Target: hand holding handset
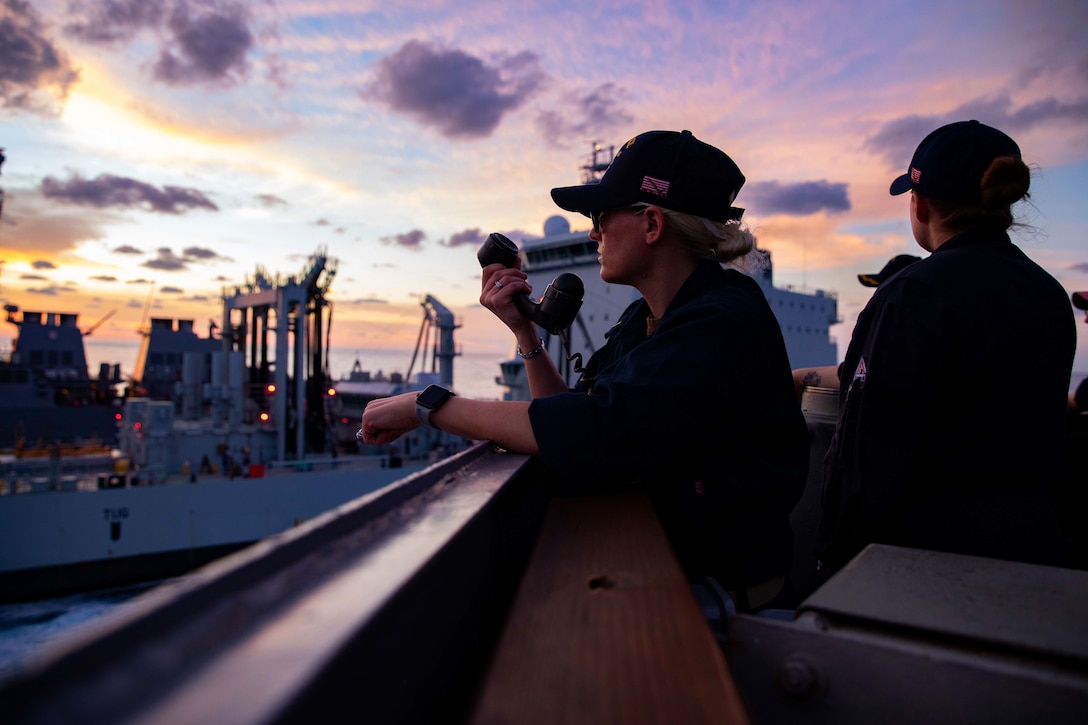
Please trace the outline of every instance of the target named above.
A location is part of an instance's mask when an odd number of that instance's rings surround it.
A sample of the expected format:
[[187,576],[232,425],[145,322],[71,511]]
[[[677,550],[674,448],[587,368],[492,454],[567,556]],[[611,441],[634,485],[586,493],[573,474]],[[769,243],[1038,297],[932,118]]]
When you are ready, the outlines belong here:
[[[552,334],[562,334],[574,321],[581,306],[584,293],[584,284],[578,276],[570,273],[564,273],[555,278],[547,287],[543,296],[539,302],[534,303],[524,294],[514,295],[514,303],[521,314]],[[518,257],[518,251],[516,245],[504,235],[492,232],[476,254],[482,268],[495,263],[500,263],[506,267],[513,267]]]

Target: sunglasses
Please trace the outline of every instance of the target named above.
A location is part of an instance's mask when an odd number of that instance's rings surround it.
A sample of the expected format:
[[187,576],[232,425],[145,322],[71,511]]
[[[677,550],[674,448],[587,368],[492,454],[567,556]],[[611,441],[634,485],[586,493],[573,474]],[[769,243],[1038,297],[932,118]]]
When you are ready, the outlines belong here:
[[621,207],[599,211],[590,212],[590,220],[591,218],[593,232],[598,234],[601,233],[602,225],[606,215],[612,212],[619,211],[630,211],[635,214],[638,214],[645,210],[648,206],[644,204],[637,204],[626,207]]

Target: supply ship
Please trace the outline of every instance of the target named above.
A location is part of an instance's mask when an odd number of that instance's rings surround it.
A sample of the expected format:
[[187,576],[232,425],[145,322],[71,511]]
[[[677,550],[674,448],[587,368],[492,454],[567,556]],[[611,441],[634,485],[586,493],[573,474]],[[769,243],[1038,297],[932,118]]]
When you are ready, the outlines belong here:
[[[116,397],[113,386],[120,382],[119,366],[103,367],[98,379],[87,378],[85,353],[76,315],[24,313],[3,386],[25,391],[23,397],[6,396],[0,406],[4,423],[25,431],[0,459],[0,600],[29,599],[177,575],[374,490],[465,447],[469,443],[432,429],[420,429],[396,446],[359,448],[355,433],[366,400],[440,382],[453,387],[453,315],[431,296],[424,300],[424,329],[441,324],[441,371],[407,376],[361,397],[354,381],[333,381],[327,367],[331,306],[326,297],[337,263],[318,251],[300,274],[277,280],[260,270],[240,285],[223,291],[223,317],[201,337],[190,319],[153,318],[141,331],[141,346],[125,398]],[[24,443],[31,434],[43,442],[35,446]]]

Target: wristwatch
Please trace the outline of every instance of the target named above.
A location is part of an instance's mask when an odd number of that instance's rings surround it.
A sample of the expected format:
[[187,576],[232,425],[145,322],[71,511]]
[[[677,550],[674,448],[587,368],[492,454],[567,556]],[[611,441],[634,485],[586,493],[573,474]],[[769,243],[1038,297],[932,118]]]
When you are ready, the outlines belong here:
[[417,417],[421,424],[428,427],[435,428],[430,422],[430,416],[446,403],[448,399],[454,395],[451,391],[441,386],[432,384],[419,393],[416,398],[416,411]]

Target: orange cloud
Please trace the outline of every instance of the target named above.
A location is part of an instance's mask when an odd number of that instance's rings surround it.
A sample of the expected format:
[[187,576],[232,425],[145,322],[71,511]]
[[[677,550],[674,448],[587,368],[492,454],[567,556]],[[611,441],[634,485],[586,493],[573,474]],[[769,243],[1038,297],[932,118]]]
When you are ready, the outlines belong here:
[[774,216],[754,221],[753,230],[757,235],[760,248],[771,250],[776,268],[806,268],[810,270],[826,270],[855,266],[860,261],[874,257],[891,256],[914,244],[899,234],[863,235],[844,232],[839,229],[842,219],[822,214],[801,217],[791,216]]
[[6,195],[0,229],[0,248],[6,259],[34,260],[50,254],[57,254],[72,250],[81,242],[103,239],[106,235],[104,226],[115,221],[116,217],[108,213],[82,210],[74,211],[58,208],[53,204],[48,204],[35,192],[9,191]]

